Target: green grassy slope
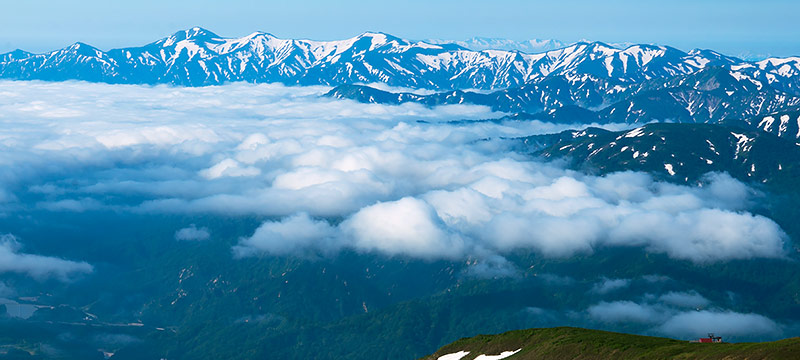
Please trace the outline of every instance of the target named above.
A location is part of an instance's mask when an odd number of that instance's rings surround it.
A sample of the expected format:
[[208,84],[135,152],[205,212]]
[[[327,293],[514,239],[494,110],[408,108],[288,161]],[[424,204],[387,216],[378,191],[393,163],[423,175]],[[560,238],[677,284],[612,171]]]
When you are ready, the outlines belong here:
[[643,336],[567,327],[549,328],[512,331],[497,335],[482,335],[462,339],[443,347],[434,354],[422,359],[435,360],[444,355],[464,351],[470,352],[460,360],[471,360],[482,354],[495,355],[505,351],[523,350],[505,359],[513,360],[534,359],[721,359],[729,360],[742,359],[800,359],[800,338],[792,338],[773,342],[753,343],[739,343],[703,344],[656,337]]

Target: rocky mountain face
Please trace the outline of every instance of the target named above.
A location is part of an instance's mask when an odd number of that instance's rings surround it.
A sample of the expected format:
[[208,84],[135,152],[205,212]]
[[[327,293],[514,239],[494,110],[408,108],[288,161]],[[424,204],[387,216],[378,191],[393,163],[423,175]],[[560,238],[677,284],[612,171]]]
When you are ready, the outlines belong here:
[[800,175],[800,147],[790,141],[762,131],[731,125],[701,124],[677,124],[660,123],[646,125],[631,130],[616,132],[595,128],[588,128],[584,130],[571,130],[556,134],[540,135],[520,139],[520,151],[526,152],[551,159],[566,159],[572,167],[592,172],[607,173],[618,171],[645,171],[667,181],[683,183],[698,183],[708,172],[727,172],[732,176],[745,182],[789,184]]

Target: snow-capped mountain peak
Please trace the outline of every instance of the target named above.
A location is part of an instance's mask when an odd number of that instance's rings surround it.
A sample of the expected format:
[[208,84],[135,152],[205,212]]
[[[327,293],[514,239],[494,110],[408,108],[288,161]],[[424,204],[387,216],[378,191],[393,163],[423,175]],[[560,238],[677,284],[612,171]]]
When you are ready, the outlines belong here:
[[189,29],[178,31],[169,37],[165,39],[165,44],[168,46],[178,41],[186,40],[201,41],[205,41],[221,39],[221,37],[214,33],[210,31],[200,27],[194,27]]
[[[218,84],[235,81],[336,85],[340,84],[382,82],[397,86],[437,89],[501,89],[539,81],[552,76],[559,76],[574,81],[588,77],[623,84],[692,73],[710,66],[739,65],[753,67],[745,70],[756,73],[747,75],[763,81],[779,79],[793,84],[800,69],[797,59],[770,59],[757,63],[749,63],[702,49],[688,53],[667,46],[635,45],[622,49],[602,42],[582,42],[536,54],[517,51],[485,49],[477,52],[457,44],[408,41],[382,32],[366,32],[348,39],[332,41],[322,41],[280,38],[266,32],[256,32],[240,38],[224,38],[199,26],[177,32],[165,38],[141,47],[115,49],[105,52],[81,43],[45,54],[29,55],[25,53],[5,54],[0,57],[0,77],[18,79],[77,79],[118,83],[167,83],[192,86]],[[89,62],[98,66],[86,67]]]

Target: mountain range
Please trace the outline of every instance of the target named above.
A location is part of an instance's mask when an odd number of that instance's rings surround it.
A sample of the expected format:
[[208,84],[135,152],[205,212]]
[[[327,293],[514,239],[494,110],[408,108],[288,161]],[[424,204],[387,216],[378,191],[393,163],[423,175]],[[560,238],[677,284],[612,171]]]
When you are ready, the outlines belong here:
[[324,41],[281,39],[267,33],[257,32],[241,38],[224,38],[196,26],[140,47],[121,48],[104,51],[80,42],[59,50],[41,54],[33,54],[19,50],[0,55],[0,78],[24,80],[77,80],[131,84],[169,84],[191,86],[216,85],[234,81],[265,83],[272,82],[296,85],[335,85],[380,82],[396,86],[447,90],[458,89],[500,89],[545,81],[554,76],[561,76],[570,81],[580,81],[586,78],[608,81],[613,87],[655,79],[691,74],[711,66],[728,66],[745,76],[769,83],[779,82],[787,89],[799,89],[795,75],[800,71],[800,58],[772,58],[757,62],[749,62],[707,50],[682,51],[668,46],[636,45],[620,49],[598,42],[583,42],[537,54],[499,50],[474,51],[455,44],[434,44],[404,40],[385,33],[368,32],[346,40]]
[[535,120],[567,124],[600,124],[615,123],[642,124],[661,121],[687,123],[715,123],[737,120],[782,137],[797,139],[800,135],[800,96],[795,87],[796,80],[790,76],[786,81],[758,79],[757,74],[746,75],[728,66],[705,68],[689,74],[666,78],[659,78],[622,86],[619,82],[586,75],[578,79],[565,76],[550,76],[538,82],[487,93],[483,92],[457,90],[424,95],[409,93],[394,93],[363,85],[341,85],[328,92],[328,96],[370,103],[397,104],[412,102],[430,106],[452,104],[471,104],[487,106],[497,111],[511,113],[506,119],[519,120]]

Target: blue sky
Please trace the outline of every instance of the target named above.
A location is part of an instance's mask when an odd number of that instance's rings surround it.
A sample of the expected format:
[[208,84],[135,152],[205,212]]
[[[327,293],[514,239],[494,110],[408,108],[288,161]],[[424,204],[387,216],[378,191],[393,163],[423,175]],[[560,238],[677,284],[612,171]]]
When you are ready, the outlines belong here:
[[111,1],[89,0],[77,1],[27,0],[6,2],[0,15],[0,53],[19,48],[37,52],[60,48],[76,41],[83,41],[103,49],[141,45],[185,28],[201,26],[227,37],[243,36],[257,30],[269,32],[280,37],[326,39],[347,38],[368,30],[386,32],[409,39],[441,38],[463,39],[475,36],[500,37],[513,39],[550,38],[569,42],[584,39],[606,41],[668,44],[683,49],[710,48],[732,55],[749,55],[769,54],[777,56],[800,55],[800,28],[795,19],[800,12],[800,1],[792,0],[743,1],[739,0],[683,0],[663,1],[641,0],[579,1],[471,0],[436,0],[373,1],[353,0],[327,1],[255,1],[251,0],[201,1]]

